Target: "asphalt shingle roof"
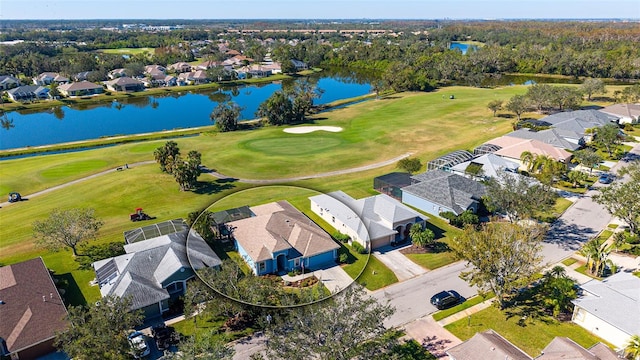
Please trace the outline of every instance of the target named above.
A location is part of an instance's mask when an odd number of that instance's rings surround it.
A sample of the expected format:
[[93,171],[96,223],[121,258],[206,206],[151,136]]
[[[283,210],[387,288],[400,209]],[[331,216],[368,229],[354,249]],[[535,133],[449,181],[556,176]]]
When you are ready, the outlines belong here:
[[445,351],[452,359],[459,360],[533,360],[530,356],[497,333],[491,329],[484,332],[477,333],[470,339]]
[[[530,129],[524,128],[525,129],[520,129],[510,133],[506,134],[506,136],[514,137],[524,139],[534,139],[561,149],[566,149],[574,151],[579,149],[581,145],[577,143],[571,142],[564,138],[558,129],[549,129],[538,131],[531,131]],[[566,129],[563,133],[567,133]]]
[[458,214],[469,208],[474,202],[479,201],[481,197],[485,194],[485,188],[483,184],[467,178],[463,176],[439,170],[433,170],[413,176],[413,179],[418,182],[401,190],[408,193],[454,210]]

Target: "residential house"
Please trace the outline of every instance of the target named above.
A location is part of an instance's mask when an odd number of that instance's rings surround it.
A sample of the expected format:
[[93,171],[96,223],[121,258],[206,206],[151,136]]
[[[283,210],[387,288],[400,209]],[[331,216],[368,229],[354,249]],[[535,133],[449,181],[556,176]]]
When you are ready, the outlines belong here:
[[45,99],[49,98],[49,88],[43,86],[35,85],[24,85],[5,91],[11,100],[17,102],[38,100]]
[[401,189],[412,184],[411,177],[411,173],[401,172],[394,172],[374,178],[374,190],[392,197],[397,200],[402,200],[402,191]]
[[153,87],[174,86],[178,86],[178,78],[172,75],[167,75],[163,73],[154,73],[145,78],[141,80],[143,82],[145,87]]
[[177,73],[181,73],[193,71],[191,65],[185,62],[178,62],[173,64],[172,64],[167,67],[167,70],[171,71],[175,71]]
[[88,80],[89,74],[90,76],[91,71],[82,71],[84,72],[80,72],[73,75],[72,77],[74,81],[83,81]]
[[144,69],[144,73],[146,74],[150,74],[163,73],[163,75],[166,71],[166,69],[164,66],[155,64],[153,65],[146,65]]
[[636,124],[640,122],[640,104],[614,104],[601,109],[600,111],[605,113],[619,118],[618,123],[621,124]]
[[254,61],[254,60],[243,55],[237,55],[223,61],[222,64],[224,66],[238,66],[245,65],[245,63],[250,63]]
[[495,154],[508,160],[512,160],[522,164],[521,155],[523,152],[527,151],[535,155],[541,155],[550,157],[558,161],[568,164],[572,154],[564,149],[561,149],[534,139],[524,139],[508,136],[504,136],[490,140],[485,144],[494,146],[497,150],[493,152]]
[[243,78],[261,78],[270,76],[272,73],[270,69],[262,65],[256,64],[252,64],[250,65],[244,66],[240,68],[236,69],[236,73],[240,76],[240,74],[244,74]]
[[54,83],[58,85],[63,84],[69,82],[69,78],[63,76],[57,73],[51,72],[45,72],[32,79],[34,84],[35,85],[46,86],[50,85]]
[[20,80],[12,76],[8,75],[0,75],[0,90],[6,90],[14,88],[20,86]]
[[467,177],[474,180],[483,180],[497,177],[498,173],[502,171],[517,173],[520,163],[506,159],[492,153],[479,156],[473,159],[453,166],[449,169],[452,173]]
[[619,358],[615,352],[602,343],[600,342],[588,349],[586,349],[572,340],[566,337],[555,337],[542,351],[540,355],[535,358],[537,360],[561,360],[565,359],[588,360],[619,360]]
[[233,237],[239,254],[256,275],[286,272],[299,268],[312,269],[335,263],[337,256],[338,244],[323,230],[286,201],[279,201],[249,208],[254,216],[230,222],[226,225],[233,230]]
[[476,334],[470,339],[447,350],[446,353],[450,360],[554,360],[614,360],[619,359],[615,352],[600,342],[588,349],[586,349],[567,337],[555,337],[542,351],[540,355],[532,357],[493,330],[489,330]]
[[297,71],[301,71],[306,70],[308,69],[308,65],[304,62],[299,60],[293,59],[291,61]]
[[490,329],[486,331],[477,333],[470,339],[447,350],[446,353],[450,360],[533,360],[530,356],[522,350],[517,347],[496,332]]
[[198,71],[180,73],[177,78],[177,84],[182,86],[187,85],[193,85],[204,84],[209,82],[206,72],[202,70],[196,70]]
[[188,280],[195,277],[195,270],[207,267],[217,267],[222,263],[216,254],[196,231],[188,227],[181,218],[125,232],[125,254],[95,262],[93,266],[102,296],[130,297],[132,299],[131,310],[142,309],[146,318],[158,317],[169,310],[171,303],[184,294]]
[[586,142],[591,141],[588,129],[594,129],[612,123],[617,123],[620,117],[596,110],[575,110],[577,111],[560,112],[545,117],[539,120],[540,123],[557,129],[568,130],[584,136]]
[[620,272],[602,280],[591,280],[581,286],[584,295],[573,301],[574,309],[572,319],[575,323],[621,349],[632,335],[640,334],[640,279],[629,272]]
[[532,139],[537,140],[546,144],[549,144],[557,148],[572,151],[578,150],[585,145],[584,136],[570,130],[559,129],[553,128],[537,131],[526,128],[522,128],[507,134],[504,136],[515,137],[521,139]]
[[128,76],[127,74],[127,70],[123,68],[119,68],[117,69],[116,69],[109,71],[107,75],[109,79],[116,79],[122,77]]
[[67,325],[67,310],[51,276],[41,257],[10,265],[0,267],[0,357],[5,358],[25,360],[34,359],[55,351],[53,344],[56,333],[64,330]]
[[103,86],[90,82],[85,80],[85,81],[76,82],[64,84],[59,86],[58,89],[62,95],[67,97],[74,96],[84,96],[91,95],[100,94],[104,92]]
[[196,68],[198,70],[208,70],[208,69],[220,66],[222,66],[222,62],[215,61],[211,60],[206,60],[208,61],[204,61],[197,65]]
[[282,73],[281,64],[277,62],[270,62],[269,63],[265,63],[262,67],[267,70],[271,70],[271,74],[280,74]]
[[485,193],[485,185],[460,175],[439,170],[431,170],[424,173],[416,175],[412,177],[412,185],[402,188],[402,203],[406,204],[433,215],[439,216],[440,213],[449,211],[457,215],[465,211],[469,210],[473,212],[477,211],[482,197]]
[[423,228],[426,217],[411,209],[389,196],[384,194],[372,196],[356,200],[342,191],[336,191],[329,193],[310,197],[311,210],[322,218],[338,231],[351,237],[351,241],[357,241],[366,249],[374,249],[389,245],[409,239],[409,231],[411,227],[417,225]]
[[142,81],[128,77],[124,76],[113,80],[107,81],[105,83],[108,89],[112,91],[131,92],[140,91],[144,90],[144,84]]

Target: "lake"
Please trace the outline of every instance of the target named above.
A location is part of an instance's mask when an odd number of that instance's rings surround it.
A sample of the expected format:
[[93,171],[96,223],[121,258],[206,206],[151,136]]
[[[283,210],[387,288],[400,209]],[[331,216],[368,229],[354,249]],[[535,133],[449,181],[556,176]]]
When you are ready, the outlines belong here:
[[477,46],[464,43],[456,42],[451,42],[449,49],[453,50],[455,49],[461,51],[463,55],[466,54],[469,49],[477,49]]
[[33,113],[10,112],[6,115],[14,124],[10,129],[0,128],[0,149],[4,150],[16,148],[54,144],[118,135],[136,134],[184,128],[189,128],[212,125],[209,115],[219,102],[230,100],[244,108],[241,114],[241,120],[254,119],[258,106],[278,90],[294,85],[295,81],[308,80],[324,91],[314,104],[325,104],[338,100],[360,96],[371,92],[371,87],[369,83],[347,77],[330,76],[332,77],[311,77],[272,83],[266,83],[228,88],[206,92],[169,93],[163,96],[154,96],[134,98],[105,104],[96,104],[70,107],[66,106]]

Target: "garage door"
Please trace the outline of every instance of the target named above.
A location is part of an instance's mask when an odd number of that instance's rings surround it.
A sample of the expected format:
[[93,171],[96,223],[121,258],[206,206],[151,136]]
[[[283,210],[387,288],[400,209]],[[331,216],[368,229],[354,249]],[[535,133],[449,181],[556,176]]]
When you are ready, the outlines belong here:
[[375,249],[380,247],[385,246],[390,244],[391,237],[387,236],[387,237],[380,238],[372,240],[371,245],[372,243],[372,248]]

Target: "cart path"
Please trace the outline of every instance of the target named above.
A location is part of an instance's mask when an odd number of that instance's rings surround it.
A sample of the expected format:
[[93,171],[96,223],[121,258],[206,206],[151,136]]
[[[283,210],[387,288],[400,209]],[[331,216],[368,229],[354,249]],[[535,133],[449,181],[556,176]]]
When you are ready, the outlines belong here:
[[217,172],[209,170],[204,170],[209,174],[219,179],[236,181],[244,183],[259,184],[275,184],[291,182],[295,181],[329,177],[338,175],[342,175],[375,169],[393,164],[404,158],[411,156],[413,152],[409,152],[388,160],[358,167],[339,170],[302,176],[276,179],[253,179],[233,178]]
[[[413,153],[409,152],[394,158],[384,161],[363,166],[352,168],[328,172],[297,177],[274,179],[239,179],[230,177],[214,171],[209,170],[203,166],[204,172],[219,179],[223,179],[232,180],[245,183],[258,184],[274,184],[283,183],[301,180],[328,177],[347,174],[374,169],[390,165],[404,158],[411,156]],[[147,165],[157,163],[153,160],[149,160],[130,164],[127,164],[128,169],[123,169],[124,166],[107,170],[78,179],[65,183],[51,187],[41,191],[26,195],[22,195],[22,198],[29,199],[85,181],[91,179],[107,174],[122,170],[123,171],[139,166]],[[4,207],[13,204],[8,202],[1,202],[0,207]]]

